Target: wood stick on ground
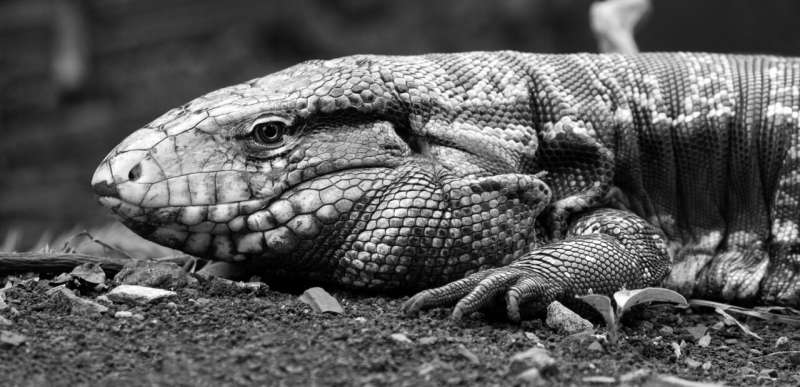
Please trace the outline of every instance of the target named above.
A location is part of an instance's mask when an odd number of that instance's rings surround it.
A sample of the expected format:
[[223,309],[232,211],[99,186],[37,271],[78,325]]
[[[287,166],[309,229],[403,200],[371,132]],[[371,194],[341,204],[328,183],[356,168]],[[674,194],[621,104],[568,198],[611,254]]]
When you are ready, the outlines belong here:
[[[53,252],[49,253],[35,252],[0,252],[0,273],[25,272],[36,272],[40,273],[49,272],[66,272],[70,271],[75,267],[87,263],[97,263],[107,274],[113,274],[119,272],[125,264],[131,261],[130,259],[109,257],[101,257],[76,253],[65,253]],[[187,260],[196,258],[187,255],[170,257],[167,261],[176,263],[180,265],[184,264]]]

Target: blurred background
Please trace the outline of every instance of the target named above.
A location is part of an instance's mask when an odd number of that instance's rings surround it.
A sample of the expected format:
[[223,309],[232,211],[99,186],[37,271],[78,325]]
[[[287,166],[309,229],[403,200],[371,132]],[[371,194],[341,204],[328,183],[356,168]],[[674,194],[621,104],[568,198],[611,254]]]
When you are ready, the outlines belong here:
[[[590,0],[413,0],[395,1],[377,0],[261,1],[227,0],[0,0],[0,244],[24,251],[71,230],[97,227],[113,220],[96,202],[88,184],[97,163],[125,136],[167,110],[213,89],[261,76],[306,59],[335,57],[357,53],[394,54],[510,49],[519,51],[565,53],[598,51],[589,20]],[[800,55],[800,34],[796,22],[800,13],[800,2],[793,0],[652,0],[652,11],[637,30],[636,40],[641,51],[672,51],[676,50]]]

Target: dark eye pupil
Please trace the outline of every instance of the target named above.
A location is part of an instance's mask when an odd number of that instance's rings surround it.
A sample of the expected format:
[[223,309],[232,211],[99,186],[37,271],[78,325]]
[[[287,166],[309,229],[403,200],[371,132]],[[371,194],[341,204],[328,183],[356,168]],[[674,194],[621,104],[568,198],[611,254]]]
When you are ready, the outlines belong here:
[[254,129],[254,133],[256,138],[259,142],[271,144],[281,141],[283,132],[283,124],[275,122],[258,123]]

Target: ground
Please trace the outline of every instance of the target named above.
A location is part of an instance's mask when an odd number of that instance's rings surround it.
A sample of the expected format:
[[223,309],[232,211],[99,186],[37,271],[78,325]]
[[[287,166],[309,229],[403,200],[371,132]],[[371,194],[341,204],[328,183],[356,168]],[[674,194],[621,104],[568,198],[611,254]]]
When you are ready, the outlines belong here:
[[[314,312],[294,294],[270,290],[259,294],[225,294],[203,285],[177,290],[177,297],[145,306],[112,305],[106,314],[80,315],[52,303],[45,292],[51,287],[46,280],[28,281],[5,291],[8,307],[0,312],[11,324],[0,329],[24,335],[27,339],[22,345],[0,347],[0,386],[55,385],[375,385],[512,385],[522,383],[509,371],[512,355],[539,345],[547,349],[558,365],[556,371],[545,374],[552,385],[592,385],[589,376],[617,376],[643,369],[687,379],[731,384],[796,385],[800,382],[800,358],[794,353],[767,355],[776,351],[800,351],[800,333],[795,327],[752,319],[743,319],[763,340],[748,336],[735,326],[720,326],[721,317],[711,311],[680,310],[664,304],[636,310],[626,318],[619,347],[594,344],[594,336],[569,336],[555,331],[536,320],[515,324],[479,313],[460,321],[450,320],[447,309],[435,309],[411,318],[400,313],[400,306],[405,297],[388,297],[331,290],[346,312],[340,315]],[[710,344],[702,348],[686,329],[700,325],[709,326]],[[114,317],[116,311],[130,311],[135,316],[127,318]],[[776,350],[775,344],[780,336],[788,337],[788,343]],[[672,343],[678,344],[684,342],[679,359]],[[605,328],[597,321],[597,333],[602,334]],[[405,341],[393,333],[405,335],[410,341]]]

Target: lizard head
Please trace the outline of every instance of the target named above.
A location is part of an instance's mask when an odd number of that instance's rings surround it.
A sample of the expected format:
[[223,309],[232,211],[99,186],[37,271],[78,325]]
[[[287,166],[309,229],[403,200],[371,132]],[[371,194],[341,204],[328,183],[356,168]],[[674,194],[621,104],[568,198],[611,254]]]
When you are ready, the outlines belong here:
[[369,104],[378,101],[373,92],[359,93],[370,88],[328,83],[338,72],[320,62],[312,62],[276,74],[212,92],[170,111],[133,133],[112,150],[96,170],[91,183],[101,204],[111,209],[127,226],[148,239],[197,255],[226,260],[240,260],[252,255],[289,254],[303,241],[316,238],[322,229],[350,211],[373,186],[391,178],[389,172],[404,163],[412,150],[397,133],[393,124],[373,113]]

